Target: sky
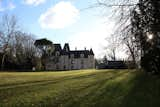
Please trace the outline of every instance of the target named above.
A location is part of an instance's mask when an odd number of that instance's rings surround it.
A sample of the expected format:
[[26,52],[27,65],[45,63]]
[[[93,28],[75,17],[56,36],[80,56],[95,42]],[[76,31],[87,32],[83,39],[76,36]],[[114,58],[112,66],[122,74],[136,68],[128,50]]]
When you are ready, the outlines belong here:
[[[106,54],[107,54],[105,50],[103,49],[110,43],[104,39],[109,36],[113,33],[115,25],[115,21],[111,18],[111,9],[109,8],[87,8],[93,6],[96,1],[97,0],[0,0],[0,16],[3,16],[5,14],[9,14],[14,15],[17,17],[22,29],[26,32],[31,33],[35,35],[37,39],[44,38],[46,38],[50,40],[54,43],[61,43],[61,44],[63,48],[64,43],[70,43],[70,47],[73,51],[76,47],[78,49],[76,50],[81,50],[85,48],[88,49],[92,48],[95,54],[96,59],[97,58],[101,58]],[[121,58],[125,57],[123,52],[119,52],[117,56]]]

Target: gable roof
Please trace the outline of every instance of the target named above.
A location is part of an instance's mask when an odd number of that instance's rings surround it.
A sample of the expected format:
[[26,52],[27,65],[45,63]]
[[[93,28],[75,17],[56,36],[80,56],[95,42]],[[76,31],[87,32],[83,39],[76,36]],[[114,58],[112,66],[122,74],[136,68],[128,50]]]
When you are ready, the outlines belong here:
[[55,51],[61,51],[62,49],[60,44],[54,44]]
[[55,50],[53,54],[51,55],[54,55],[56,51],[59,51],[60,53],[60,55],[68,55],[70,58],[72,54],[73,56],[74,54],[74,58],[80,58],[82,53],[84,56],[84,58],[88,58],[88,55],[94,55],[93,50],[92,49],[88,50],[70,50],[69,44],[67,43],[66,42],[63,49],[62,49],[60,44],[54,44]]
[[70,48],[68,43],[65,43],[63,50],[66,51],[70,51]]
[[94,55],[92,48],[90,50],[90,54],[93,55]]

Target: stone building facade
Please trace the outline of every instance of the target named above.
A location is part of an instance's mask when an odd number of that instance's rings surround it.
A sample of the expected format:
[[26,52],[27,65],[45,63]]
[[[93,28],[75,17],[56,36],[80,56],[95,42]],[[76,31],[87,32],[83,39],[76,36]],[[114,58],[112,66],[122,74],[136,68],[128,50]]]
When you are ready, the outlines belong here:
[[60,44],[54,44],[55,49],[53,53],[51,53],[51,54],[47,59],[45,65],[45,69],[48,70],[69,70],[86,69],[91,69],[95,68],[95,63],[93,50],[92,49],[88,50],[84,49],[85,50],[70,50],[69,44],[67,43],[66,43],[63,48],[63,50]]

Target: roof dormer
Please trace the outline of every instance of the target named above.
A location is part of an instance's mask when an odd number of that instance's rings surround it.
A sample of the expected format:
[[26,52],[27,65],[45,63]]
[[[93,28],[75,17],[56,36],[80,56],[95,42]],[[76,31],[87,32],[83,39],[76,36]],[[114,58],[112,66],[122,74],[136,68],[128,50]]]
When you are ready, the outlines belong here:
[[71,51],[70,50],[69,44],[67,43],[65,43],[63,50],[67,52]]
[[92,48],[90,50],[90,55],[94,55]]

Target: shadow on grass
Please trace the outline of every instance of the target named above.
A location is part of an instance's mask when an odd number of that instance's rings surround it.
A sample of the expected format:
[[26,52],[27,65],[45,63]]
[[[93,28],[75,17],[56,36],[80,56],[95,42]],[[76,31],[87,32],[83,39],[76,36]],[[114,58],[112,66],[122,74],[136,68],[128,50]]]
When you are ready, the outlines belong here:
[[[131,76],[121,81],[110,83],[109,82],[121,76],[125,76],[125,72],[122,73],[118,75],[115,75],[112,77],[98,82],[94,84],[91,85],[93,86],[85,87],[88,89],[94,86],[95,86],[88,94],[76,100],[76,95],[75,97],[67,101],[70,101],[63,106],[66,107],[89,107],[159,107],[160,105],[160,78],[155,76],[149,75],[144,74],[146,73],[141,72],[139,73],[135,72],[131,73]],[[83,88],[82,92],[84,90]]]
[[[129,72],[128,71],[118,72],[111,71],[113,72],[109,72],[112,73],[112,76],[107,78],[101,77],[102,78],[98,81],[97,81],[94,83],[87,86],[82,89],[79,90],[78,92],[79,92],[77,96],[74,96],[78,93],[71,94],[69,95],[73,95],[64,105],[64,107],[94,107],[92,106],[97,107],[104,107],[100,105],[99,102],[103,97],[105,94],[106,90],[103,89],[107,87],[105,86],[108,86],[108,82],[110,85],[109,81],[111,81],[119,77],[120,77],[125,74]],[[85,91],[89,91],[88,92],[86,95],[82,95],[82,96],[80,95],[85,93]],[[98,92],[98,94],[94,94],[97,92]],[[74,90],[73,92],[75,92]],[[103,104],[105,104],[104,102]],[[79,97],[80,96],[82,97]]]
[[160,79],[154,76],[143,74],[145,73],[138,73],[128,80],[125,80],[118,83],[114,83],[108,86],[106,84],[105,91],[103,90],[101,94],[98,95],[100,96],[95,96],[95,97],[90,103],[94,102],[96,103],[90,106],[91,107],[129,107],[159,107],[160,105]]
[[[54,84],[63,82],[67,80],[82,79],[92,77],[97,75],[97,73],[95,72],[93,73],[85,75],[87,74],[85,74],[74,76],[65,76],[57,78],[50,79],[46,80],[41,80],[29,81],[25,82],[17,83],[8,84],[0,85],[0,90],[3,89],[9,89],[14,88],[27,87],[31,86],[31,87],[35,85],[35,86],[38,85],[36,86],[41,85],[43,85]],[[115,72],[112,70],[105,72],[101,72],[98,74],[103,74],[107,75],[109,73],[115,74],[119,72]]]
[[[44,107],[159,107],[160,103],[160,78],[155,76],[149,75],[144,74],[146,73],[141,72],[133,71],[135,72],[121,71],[117,71],[111,70],[111,71],[87,74],[75,76],[68,76],[60,78],[56,80],[52,80],[44,81],[45,82],[38,81],[39,83],[35,83],[27,85],[32,89],[24,89],[28,86],[22,86],[20,91],[14,92],[13,93],[23,94],[23,92],[25,93],[26,91],[37,92],[37,89],[41,91],[38,92],[42,92],[48,90],[50,90],[51,91],[55,84],[59,84],[55,88],[59,89],[64,87],[62,86],[65,85],[65,88],[60,91],[58,89],[58,94],[54,96],[52,95],[44,96],[41,100],[32,103],[35,105],[31,105],[31,103],[25,103],[25,100],[23,104],[22,105],[19,101],[19,105],[16,105],[16,107],[22,107],[20,106],[26,107],[30,106],[37,107],[37,106]],[[15,91],[13,90],[20,88],[18,87],[16,88],[11,89],[8,91]],[[49,93],[52,94],[54,93],[46,91]],[[8,95],[6,98],[9,97]],[[3,99],[1,96],[0,98]],[[35,89],[33,88],[36,87]]]
[[[72,87],[69,87],[65,90],[55,97],[54,98],[48,97],[44,98],[43,101],[39,102],[39,104],[37,105],[49,107],[51,106],[54,107],[77,107],[81,106],[81,104],[81,103],[83,104],[87,99],[89,97],[95,92],[101,88],[106,82],[107,81],[113,80],[113,79],[118,77],[122,75],[128,71],[124,72],[125,71],[121,72],[118,72],[110,71],[109,72],[105,72],[103,73],[102,71],[101,75],[99,74],[95,75],[81,76],[77,77],[79,78],[73,78],[76,79],[82,79],[86,78],[87,79],[91,78],[95,78],[95,81],[92,82],[86,85],[87,84],[82,85],[82,87],[78,87],[78,85],[76,88]],[[101,76],[105,76],[105,73],[107,77],[110,72],[112,76],[106,78],[102,78]],[[83,105],[82,106],[87,107],[91,106],[89,105],[85,105],[87,104]],[[90,91],[86,94],[83,94],[86,92],[84,91]],[[82,96],[80,98],[79,96],[82,92]],[[78,81],[77,85],[79,83]],[[97,79],[99,80],[96,80]]]
[[141,73],[135,77],[135,80],[133,85],[134,85],[133,87],[123,99],[121,103],[121,107],[159,107],[160,105],[160,78],[156,76],[150,75],[148,75],[144,73]]

